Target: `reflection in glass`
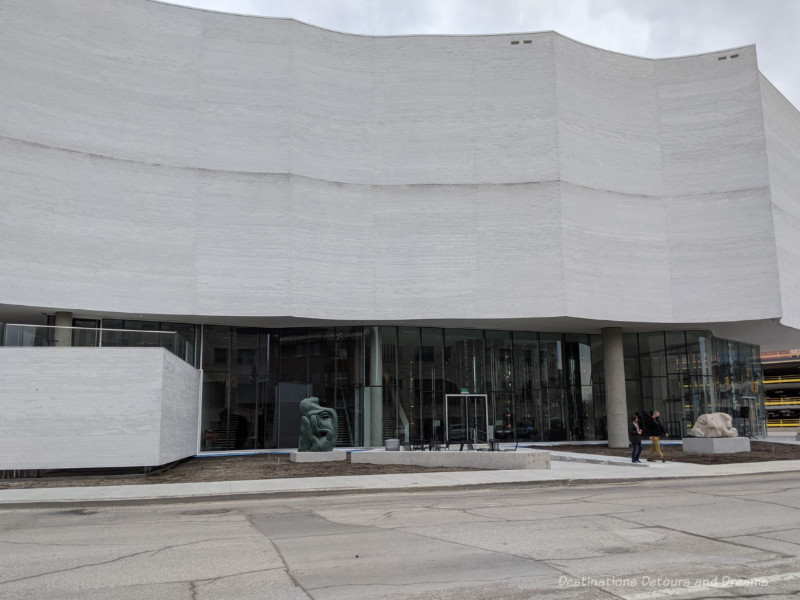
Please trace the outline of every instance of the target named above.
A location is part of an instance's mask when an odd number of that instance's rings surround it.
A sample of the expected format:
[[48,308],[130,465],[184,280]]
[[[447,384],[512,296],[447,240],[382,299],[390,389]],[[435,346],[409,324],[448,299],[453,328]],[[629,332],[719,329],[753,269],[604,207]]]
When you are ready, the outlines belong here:
[[[605,439],[607,435],[603,373],[602,335],[589,335],[380,326],[273,330],[205,326],[203,336],[203,413],[201,419],[202,449],[296,447],[300,421],[295,412],[300,400],[314,394],[337,411],[340,425],[339,446],[381,445],[389,436],[416,443],[445,439],[448,429],[444,415],[445,394],[475,394],[488,399],[488,423],[472,423],[481,430],[481,437],[520,442]],[[752,401],[764,412],[759,348],[718,338],[701,331],[624,334],[628,413],[660,411],[666,427],[673,438],[687,434],[699,414],[724,410],[737,418],[740,407]],[[128,322],[108,320],[103,324],[128,329]],[[458,419],[459,401],[454,400],[454,418]],[[194,338],[188,324],[184,334]],[[469,424],[453,422],[456,429]],[[107,331],[109,344],[116,339]]]
[[398,370],[398,406],[397,413],[399,418],[397,436],[403,441],[407,442],[421,440],[422,433],[420,427],[419,407],[420,383],[420,367],[419,363],[420,347],[420,329],[413,327],[400,327],[398,331],[398,344],[397,348],[398,356],[397,364]]
[[542,441],[541,410],[540,377],[538,360],[539,354],[538,334],[525,332],[513,334],[514,377],[513,375],[516,413],[516,441]]
[[422,381],[419,417],[421,425],[421,439],[428,442],[435,440],[440,442],[444,441],[443,406],[444,399],[443,336],[442,330],[437,328],[421,328],[421,343],[419,356],[420,370]]
[[540,359],[541,379],[543,387],[562,387],[565,383],[563,371],[562,352],[562,336],[559,334],[544,333],[540,335]]
[[659,377],[667,375],[666,359],[665,338],[663,332],[656,332],[652,333],[641,333],[638,335],[639,345],[641,377]]
[[485,331],[487,387],[489,394],[489,438],[505,441],[511,441],[515,440],[514,389],[514,374],[513,341],[511,332],[495,331]]
[[445,329],[444,366],[445,378],[456,387],[471,392],[481,392],[485,389],[484,364],[484,347],[483,332],[474,330]]

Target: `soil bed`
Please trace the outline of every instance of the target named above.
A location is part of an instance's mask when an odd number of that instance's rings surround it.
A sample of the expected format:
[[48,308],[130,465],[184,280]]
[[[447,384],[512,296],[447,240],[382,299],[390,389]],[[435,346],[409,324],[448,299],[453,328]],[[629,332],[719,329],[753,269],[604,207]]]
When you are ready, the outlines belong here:
[[435,472],[468,471],[477,469],[436,467],[422,467],[411,465],[390,465],[352,464],[349,458],[345,461],[310,463],[292,463],[286,455],[256,455],[215,457],[193,457],[162,472],[145,475],[141,474],[127,475],[78,475],[0,480],[0,488],[69,487],[78,486],[134,485],[149,484],[203,482],[342,476]]
[[[751,451],[727,454],[697,454],[684,452],[681,445],[661,445],[662,451],[666,460],[676,462],[708,465],[773,461],[782,460],[800,460],[800,445],[759,441],[751,441]],[[532,447],[557,451],[593,454],[606,456],[631,457],[631,448],[611,449],[604,445],[563,445],[556,447],[535,446],[535,443]],[[644,463],[650,450],[650,445],[644,445],[640,460]]]

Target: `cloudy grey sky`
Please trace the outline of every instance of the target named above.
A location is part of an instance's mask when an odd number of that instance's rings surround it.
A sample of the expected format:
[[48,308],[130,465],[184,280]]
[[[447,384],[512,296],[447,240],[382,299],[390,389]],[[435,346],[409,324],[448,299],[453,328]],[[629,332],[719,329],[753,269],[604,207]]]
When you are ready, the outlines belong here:
[[414,34],[467,34],[529,32],[554,30],[573,39],[605,49],[652,58],[678,56],[732,48],[756,43],[760,70],[796,107],[800,108],[800,67],[796,64],[800,53],[800,0],[168,0],[169,3],[234,13],[293,18],[318,26],[350,33],[375,35]]

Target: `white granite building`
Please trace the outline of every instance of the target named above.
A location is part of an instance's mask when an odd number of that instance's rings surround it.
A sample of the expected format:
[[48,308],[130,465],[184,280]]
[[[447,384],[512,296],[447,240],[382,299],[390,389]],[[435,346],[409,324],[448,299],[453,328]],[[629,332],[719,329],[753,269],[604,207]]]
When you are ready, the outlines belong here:
[[[603,439],[626,445],[626,414],[658,408],[675,436],[686,433],[700,412],[764,408],[757,348],[796,347],[800,334],[800,114],[758,71],[755,46],[658,61],[611,53],[550,32],[504,35],[371,37],[333,32],[290,20],[227,15],[139,0],[3,0],[0,10],[0,320],[5,323],[0,367],[0,469],[154,465],[202,451],[296,446],[296,402],[311,393],[338,410],[342,446],[382,445],[385,438],[448,439],[454,430],[508,440]],[[244,417],[237,442],[222,411]]]

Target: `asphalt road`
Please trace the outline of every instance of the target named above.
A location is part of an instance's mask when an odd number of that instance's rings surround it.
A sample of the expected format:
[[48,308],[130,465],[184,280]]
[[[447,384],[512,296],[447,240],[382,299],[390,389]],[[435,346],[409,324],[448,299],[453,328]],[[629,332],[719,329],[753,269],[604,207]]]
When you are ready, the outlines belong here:
[[426,598],[458,599],[601,598],[799,598],[800,591],[800,473],[552,487],[537,485],[459,491],[319,496],[232,502],[139,505],[83,509],[0,509],[0,598],[73,599],[146,599],[226,600],[242,598],[335,599]]

